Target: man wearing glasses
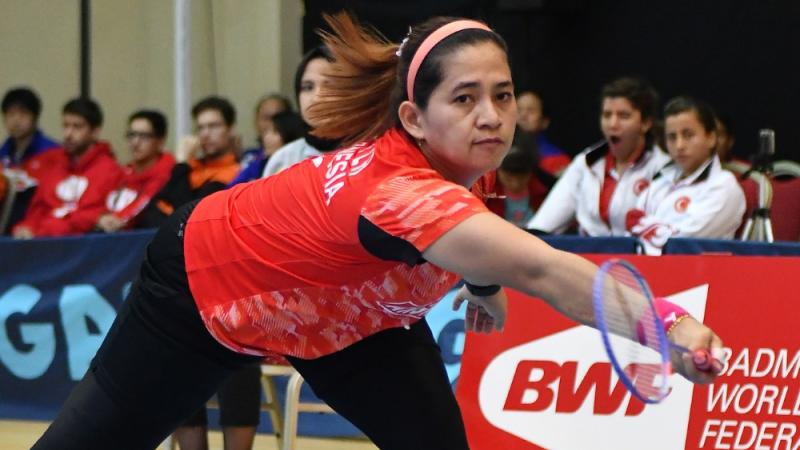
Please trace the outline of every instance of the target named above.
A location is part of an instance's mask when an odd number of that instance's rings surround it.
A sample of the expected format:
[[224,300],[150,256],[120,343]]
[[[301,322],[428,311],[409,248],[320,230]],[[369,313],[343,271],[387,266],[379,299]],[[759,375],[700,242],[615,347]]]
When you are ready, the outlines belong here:
[[235,151],[237,142],[235,130],[236,115],[234,107],[226,98],[212,96],[200,100],[192,109],[198,146],[189,157],[187,162],[175,165],[168,182],[150,202],[140,216],[137,226],[141,228],[157,227],[176,209],[184,204],[204,197],[212,193],[225,188],[240,170]]
[[169,179],[175,163],[174,157],[164,149],[167,127],[167,120],[161,112],[154,110],[138,110],[129,117],[126,135],[132,159],[123,169],[124,175],[118,187],[106,197],[106,212],[99,218],[96,228],[102,231],[110,232],[137,227],[138,216],[156,194],[162,189]]

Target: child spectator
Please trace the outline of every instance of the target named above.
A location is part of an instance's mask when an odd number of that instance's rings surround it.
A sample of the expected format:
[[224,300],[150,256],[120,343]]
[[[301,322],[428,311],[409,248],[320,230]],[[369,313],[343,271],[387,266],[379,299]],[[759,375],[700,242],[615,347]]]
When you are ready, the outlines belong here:
[[519,131],[531,135],[535,143],[538,156],[537,163],[540,168],[552,176],[558,176],[569,165],[570,157],[547,138],[545,132],[549,127],[551,119],[540,94],[530,90],[519,92],[517,96],[518,119],[517,123]]
[[[541,205],[556,179],[537,164],[536,144],[530,134],[517,132],[508,155],[504,159],[497,171],[494,195],[487,197],[487,205],[489,209],[513,223],[524,228],[532,215]],[[520,213],[527,218],[524,222],[519,222]],[[528,164],[527,168],[521,165]]]

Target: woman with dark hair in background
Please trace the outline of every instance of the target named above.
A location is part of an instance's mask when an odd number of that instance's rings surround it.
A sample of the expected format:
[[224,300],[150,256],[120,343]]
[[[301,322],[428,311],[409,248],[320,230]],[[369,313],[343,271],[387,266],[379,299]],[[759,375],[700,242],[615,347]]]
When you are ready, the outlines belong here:
[[308,126],[298,114],[292,111],[283,111],[276,114],[269,120],[265,124],[263,133],[260,138],[261,141],[260,154],[251,156],[249,164],[241,170],[234,180],[229,185],[229,187],[240,183],[254,180],[260,178],[269,159],[276,151],[288,143],[301,139],[308,132]]
[[[233,187],[180,209],[159,231],[148,248],[141,275],[87,373],[35,449],[101,448],[111,442],[133,448],[153,448],[189,413],[201,405],[232,370],[274,353],[285,355],[319,397],[363,431],[381,449],[468,449],[464,426],[436,342],[422,317],[462,276],[466,282],[455,303],[468,302],[468,330],[487,331],[503,328],[507,309],[503,285],[540,298],[578,322],[593,325],[591,285],[598,268],[581,257],[556,250],[487,210],[481,198],[491,192],[491,181],[483,176],[497,168],[510,147],[517,116],[505,41],[482,22],[437,17],[413,28],[403,45],[393,44],[341,14],[329,19],[334,34],[322,34],[335,59],[322,99],[311,112],[316,134],[325,137],[346,136],[349,147],[302,161],[275,175]],[[707,348],[719,354],[722,343],[712,331],[688,315],[676,325],[669,339],[690,349]],[[694,382],[710,383],[719,371],[700,372],[691,363],[691,355],[673,354],[673,369]]]
[[658,94],[647,82],[634,78],[620,78],[604,86],[602,92],[600,126],[605,139],[576,156],[559,179],[527,227],[546,233],[564,233],[576,220],[579,234],[594,236],[622,236],[628,233],[625,224],[625,213],[635,206],[637,199],[656,173],[670,160],[655,144],[653,128],[658,106]]
[[636,208],[627,213],[627,225],[632,234],[640,238],[647,254],[659,254],[669,238],[674,236],[685,237],[733,238],[741,222],[745,209],[745,196],[734,175],[723,169],[715,149],[718,143],[715,115],[710,106],[704,102],[688,97],[676,97],[666,104],[664,111],[665,123],[665,142],[673,162],[659,172],[649,187],[640,197]]
[[286,111],[292,111],[292,106],[288,99],[281,94],[271,93],[261,97],[257,103],[254,113],[254,122],[256,134],[256,145],[243,151],[239,162],[241,167],[245,168],[255,159],[263,158],[265,150],[261,138],[271,120],[277,114]]
[[320,100],[320,93],[324,86],[328,82],[327,73],[333,61],[333,57],[327,47],[323,45],[315,48],[305,54],[298,67],[295,76],[295,93],[300,115],[308,126],[308,130],[302,138],[290,142],[275,152],[264,167],[263,176],[272,175],[292,165],[309,157],[318,155],[338,148],[340,143],[338,138],[323,139],[310,132],[315,126],[315,121],[309,114],[309,109]]

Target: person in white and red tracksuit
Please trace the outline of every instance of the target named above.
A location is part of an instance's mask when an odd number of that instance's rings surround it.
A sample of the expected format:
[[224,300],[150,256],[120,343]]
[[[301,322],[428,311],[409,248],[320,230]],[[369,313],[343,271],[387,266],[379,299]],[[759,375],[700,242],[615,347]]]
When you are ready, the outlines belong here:
[[658,102],[657,92],[645,81],[633,78],[619,78],[603,87],[600,124],[605,139],[577,155],[561,176],[537,212],[527,224],[527,228],[546,233],[565,233],[576,220],[579,234],[591,236],[623,236],[628,234],[625,225],[625,213],[636,205],[637,199],[656,173],[670,160],[654,143],[653,128]]
[[666,145],[673,162],[658,174],[645,192],[640,196],[637,208],[627,213],[627,226],[633,235],[638,236],[647,254],[659,254],[668,239],[673,236],[687,237],[732,238],[742,219],[745,208],[745,197],[733,174],[723,169],[715,150],[717,143],[715,116],[710,106],[703,102],[689,97],[676,97],[665,106],[665,125]]
[[63,146],[47,154],[52,158],[47,169],[40,173],[39,186],[23,219],[13,228],[12,235],[19,239],[48,236],[60,236],[86,233],[93,229],[99,217],[105,210],[106,195],[116,187],[122,175],[122,170],[117,163],[108,143],[99,140],[103,116],[99,105],[89,98],[77,98],[66,103],[63,109]]

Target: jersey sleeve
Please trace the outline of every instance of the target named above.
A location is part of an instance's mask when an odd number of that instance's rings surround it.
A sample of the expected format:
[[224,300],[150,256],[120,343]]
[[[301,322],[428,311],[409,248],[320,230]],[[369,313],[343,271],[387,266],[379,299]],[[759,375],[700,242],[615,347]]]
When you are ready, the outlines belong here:
[[461,222],[475,214],[488,211],[484,203],[464,187],[438,178],[424,176],[410,175],[389,178],[378,185],[374,191],[368,196],[361,210],[361,216],[385,232],[409,243],[421,253],[445,233]]

